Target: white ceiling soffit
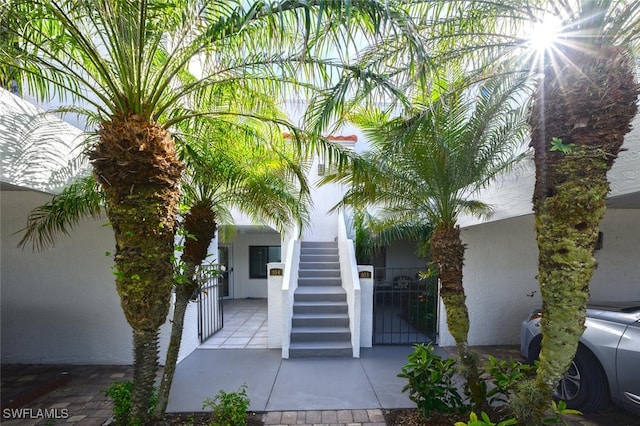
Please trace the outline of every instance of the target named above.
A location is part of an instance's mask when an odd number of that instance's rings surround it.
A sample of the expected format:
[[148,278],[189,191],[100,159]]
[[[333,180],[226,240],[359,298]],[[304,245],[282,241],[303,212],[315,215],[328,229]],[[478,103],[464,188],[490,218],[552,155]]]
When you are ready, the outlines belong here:
[[79,147],[84,137],[81,131],[51,114],[45,113],[31,104],[3,89],[0,89],[0,156],[1,162],[0,181],[6,184],[53,193],[60,192],[70,177],[67,168],[72,160],[76,159],[80,153]]

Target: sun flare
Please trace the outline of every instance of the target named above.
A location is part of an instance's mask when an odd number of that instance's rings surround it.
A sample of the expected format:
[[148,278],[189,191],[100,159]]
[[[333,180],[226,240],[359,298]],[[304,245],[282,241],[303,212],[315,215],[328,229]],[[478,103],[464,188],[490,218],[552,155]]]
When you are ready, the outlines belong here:
[[562,23],[559,17],[548,15],[541,21],[535,24],[529,38],[530,46],[537,51],[543,51],[552,47],[556,41],[561,30]]

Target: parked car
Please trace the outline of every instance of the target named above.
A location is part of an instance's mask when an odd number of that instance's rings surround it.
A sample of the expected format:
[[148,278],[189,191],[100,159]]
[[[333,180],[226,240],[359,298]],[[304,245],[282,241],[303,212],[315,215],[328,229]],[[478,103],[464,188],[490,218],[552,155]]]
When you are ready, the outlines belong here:
[[[640,301],[632,302],[588,303],[586,329],[580,340],[576,355],[565,376],[561,381],[555,394],[556,398],[566,400],[568,407],[587,412],[597,411],[605,407],[610,400],[640,415]],[[541,349],[541,341],[540,326],[541,310],[532,311],[529,318],[523,321],[521,331],[521,354],[531,362],[537,360]]]

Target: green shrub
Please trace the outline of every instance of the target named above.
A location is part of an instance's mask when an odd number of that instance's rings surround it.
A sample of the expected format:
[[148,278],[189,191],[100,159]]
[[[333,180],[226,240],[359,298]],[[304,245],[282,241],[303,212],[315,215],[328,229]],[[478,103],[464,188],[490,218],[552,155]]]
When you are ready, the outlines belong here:
[[409,398],[414,401],[425,419],[429,418],[434,411],[445,414],[451,414],[463,412],[467,410],[462,397],[458,391],[453,379],[455,372],[455,360],[451,358],[443,360],[440,356],[435,353],[432,343],[428,345],[420,344],[414,346],[414,352],[408,356],[408,363],[402,367],[402,372],[397,377],[408,379],[408,383],[403,387],[402,392],[409,391]]
[[247,395],[247,385],[243,384],[236,392],[227,392],[220,390],[214,398],[207,398],[203,403],[203,409],[207,408],[211,408],[213,412],[213,420],[211,425],[225,425],[234,426],[245,425],[247,422],[247,411],[249,406],[250,400]]
[[[137,425],[137,422],[130,418],[131,398],[133,383],[131,380],[125,381],[113,382],[107,390],[104,390],[104,394],[112,400],[113,404],[113,409],[114,419],[117,425],[123,426],[132,425]],[[157,392],[155,391],[150,401],[149,410],[150,414],[153,411],[157,403]]]
[[[497,403],[508,403],[511,395],[516,384],[525,378],[532,377],[535,375],[536,365],[522,363],[511,358],[507,361],[503,360],[498,360],[492,356],[488,357],[487,371],[490,377],[490,384],[494,387],[486,392],[487,400],[490,405]],[[487,388],[487,382],[483,380],[483,385]]]

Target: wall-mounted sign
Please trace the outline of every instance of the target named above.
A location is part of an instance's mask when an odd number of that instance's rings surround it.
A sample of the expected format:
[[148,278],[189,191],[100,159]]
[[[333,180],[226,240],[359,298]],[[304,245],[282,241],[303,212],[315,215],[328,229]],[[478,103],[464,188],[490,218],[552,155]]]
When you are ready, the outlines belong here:
[[359,274],[359,278],[367,279],[371,279],[372,278],[372,274],[371,271],[360,271]]
[[283,269],[279,268],[273,268],[269,270],[269,275],[272,276],[282,276],[283,274]]

